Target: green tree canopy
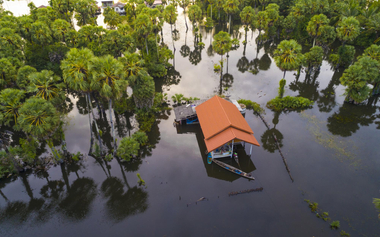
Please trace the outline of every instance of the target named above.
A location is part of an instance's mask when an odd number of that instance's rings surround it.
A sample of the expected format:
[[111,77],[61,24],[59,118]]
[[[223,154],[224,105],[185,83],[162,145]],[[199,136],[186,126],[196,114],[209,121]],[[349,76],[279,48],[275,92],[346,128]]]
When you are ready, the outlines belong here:
[[17,119],[19,115],[18,111],[22,104],[22,102],[25,96],[25,91],[11,88],[7,88],[9,89],[5,89],[0,92],[0,109],[1,113],[0,118],[0,123],[3,124],[10,125],[11,122],[15,124],[17,123]]
[[338,26],[336,30],[337,32],[337,36],[343,43],[343,44],[347,41],[353,41],[360,33],[360,25],[358,20],[357,20],[353,17],[346,17],[348,18],[343,18],[341,22],[338,23]]
[[75,17],[77,21],[77,25],[79,26],[83,26],[88,24],[93,25],[97,24],[95,23],[97,18],[95,14],[98,8],[95,0],[80,0],[76,2],[74,7],[75,11]]
[[40,139],[45,137],[53,133],[60,123],[60,119],[58,114],[56,110],[53,105],[49,102],[41,98],[36,97],[32,97],[25,101],[25,103],[20,107],[19,111],[18,128],[27,133]]
[[284,71],[284,78],[285,76],[286,71],[296,70],[301,64],[302,62],[302,47],[294,40],[283,40],[277,47],[277,48],[274,53],[274,59],[276,63],[276,64],[280,69]]
[[91,73],[90,72],[90,68],[91,62],[94,56],[91,50],[85,48],[83,49],[72,48],[66,55],[66,58],[61,62],[61,67],[63,74],[63,78],[69,87],[75,91],[82,92],[87,92],[91,91],[90,82]]
[[214,35],[213,47],[214,51],[223,57],[223,55],[229,51],[231,49],[232,43],[231,39],[228,33],[223,31],[220,31],[218,34]]

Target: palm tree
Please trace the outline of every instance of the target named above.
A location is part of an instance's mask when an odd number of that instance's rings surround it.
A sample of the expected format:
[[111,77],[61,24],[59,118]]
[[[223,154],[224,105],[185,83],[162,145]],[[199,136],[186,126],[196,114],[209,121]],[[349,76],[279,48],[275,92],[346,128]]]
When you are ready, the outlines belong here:
[[231,22],[231,15],[239,11],[238,5],[239,7],[239,1],[237,0],[226,0],[226,1],[223,6],[224,11],[229,15],[229,23],[228,34],[230,34]]
[[185,20],[186,32],[188,29],[188,28],[186,16],[186,10],[187,6],[191,3],[190,2],[189,0],[179,0],[179,4],[182,9],[183,7],[184,12],[184,16]]
[[[231,46],[232,46],[232,42],[230,37],[229,34],[223,31],[220,31],[219,33],[214,36],[214,40],[212,44],[213,46],[214,51],[220,55],[221,55],[221,60],[220,62],[222,67],[223,63],[223,55],[230,50]],[[223,67],[221,70],[220,80],[222,80]]]
[[149,55],[147,39],[149,35],[153,28],[152,22],[150,20],[148,15],[146,14],[139,14],[135,20],[134,22],[135,26],[134,28],[137,35],[143,39],[145,39],[146,50],[147,56]]
[[176,51],[174,44],[173,36],[172,31],[173,33],[172,26],[175,22],[176,22],[178,14],[176,8],[172,5],[168,5],[165,9],[163,13],[165,21],[171,25],[171,31],[173,46],[174,52],[175,54],[175,49]]
[[320,27],[324,26],[329,24],[329,19],[324,14],[320,14],[318,15],[314,15],[308,23],[307,30],[308,34],[313,37],[313,48],[315,45],[316,38],[320,36],[321,34]]
[[15,125],[19,116],[19,115],[18,111],[22,104],[22,101],[25,95],[25,91],[24,91],[16,89],[7,88],[9,89],[2,90],[0,94],[0,109],[1,113],[0,118],[0,122],[3,124],[9,125],[10,122],[14,122]]
[[137,76],[140,70],[143,70],[144,62],[137,53],[130,53],[126,52],[124,55],[124,57],[120,57],[118,60],[122,63],[123,67],[123,69],[126,75],[125,75],[128,80],[129,84],[132,85],[134,84]]
[[44,70],[40,72],[36,72],[29,75],[30,85],[27,89],[28,92],[32,92],[36,93],[36,96],[42,98],[46,100],[51,100],[58,97],[62,92],[63,86],[64,85],[60,83],[61,78],[58,76],[54,75],[54,71]]
[[[90,86],[91,80],[90,66],[94,57],[92,51],[86,48],[82,49],[72,48],[67,54],[65,59],[61,62],[61,67],[63,75],[64,80],[70,89],[85,94],[87,102],[93,117],[95,119],[91,101],[90,94],[92,90]],[[101,153],[103,153],[102,145],[99,130],[97,124],[95,120],[95,125],[97,132]],[[89,112],[90,128],[91,133],[91,118]]]
[[285,78],[286,71],[289,70],[293,70],[298,69],[302,62],[302,56],[301,52],[302,48],[295,40],[283,40],[277,47],[277,48],[274,52],[274,59],[276,63],[276,64],[280,69],[284,71],[283,79],[284,78]]
[[241,21],[245,26],[245,41],[247,41],[247,36],[248,26],[252,24],[252,23],[255,19],[255,12],[253,8],[249,6],[245,6],[247,7],[244,7],[240,14]]
[[59,159],[59,156],[54,147],[52,141],[49,137],[55,132],[61,123],[59,114],[51,103],[42,98],[36,97],[32,97],[25,102],[19,109],[19,117],[18,122],[16,126],[27,134],[29,134],[40,139],[48,139],[48,144],[56,158]]
[[[337,36],[342,42],[342,47],[344,48],[346,42],[354,40],[360,33],[360,24],[358,20],[355,19],[357,18],[350,16],[352,17],[344,17],[341,22],[340,21],[336,30],[337,32]],[[339,60],[337,65],[336,68],[338,68],[341,60],[341,56],[339,56]]]
[[90,71],[92,72],[92,76],[91,87],[98,91],[99,91],[100,95],[109,100],[109,115],[111,123],[113,140],[114,142],[114,154],[116,151],[116,143],[114,130],[114,126],[112,116],[112,99],[118,99],[126,89],[128,85],[128,81],[126,79],[126,74],[123,69],[124,69],[123,64],[114,58],[110,55],[106,55],[106,56],[93,59],[93,62],[90,66]]

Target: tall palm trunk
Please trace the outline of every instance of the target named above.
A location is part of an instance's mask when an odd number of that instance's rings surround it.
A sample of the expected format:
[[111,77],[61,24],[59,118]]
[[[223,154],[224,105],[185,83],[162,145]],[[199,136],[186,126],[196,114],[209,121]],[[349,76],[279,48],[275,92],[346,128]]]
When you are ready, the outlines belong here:
[[92,152],[92,150],[94,139],[92,129],[91,117],[89,105],[87,96],[85,96],[87,104],[87,107],[89,119],[90,134],[91,138],[90,143],[89,156]]
[[285,69],[284,72],[283,79],[285,79],[286,71]]
[[147,38],[145,38],[146,47],[147,57],[149,54],[148,49]]
[[185,11],[185,7],[184,10],[184,16],[185,20],[186,32],[188,31],[188,27],[186,15]]
[[229,16],[229,23],[228,34],[230,34],[231,22],[231,13]]
[[87,103],[89,104],[92,115],[94,119],[94,123],[96,128],[97,133],[99,142],[100,150],[101,155],[103,155],[102,143],[101,140],[100,136],[99,129],[95,120],[95,118],[92,106],[90,97],[90,93],[88,93],[90,92],[86,93],[87,95],[87,99],[88,97]]
[[109,99],[109,115],[111,124],[112,134],[113,140],[114,146],[113,144],[114,149],[113,153],[116,154],[116,142],[115,138],[114,125],[112,117],[112,99]]

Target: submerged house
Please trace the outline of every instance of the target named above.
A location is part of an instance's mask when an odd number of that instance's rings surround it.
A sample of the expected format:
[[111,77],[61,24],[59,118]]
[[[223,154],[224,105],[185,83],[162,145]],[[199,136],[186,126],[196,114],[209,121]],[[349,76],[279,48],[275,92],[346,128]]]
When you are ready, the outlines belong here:
[[233,157],[233,147],[241,143],[246,143],[251,144],[250,155],[252,151],[252,145],[260,146],[257,140],[254,136],[252,130],[245,119],[242,115],[237,107],[232,103],[217,96],[215,96],[195,107],[196,113],[205,139],[204,139],[210,158]]

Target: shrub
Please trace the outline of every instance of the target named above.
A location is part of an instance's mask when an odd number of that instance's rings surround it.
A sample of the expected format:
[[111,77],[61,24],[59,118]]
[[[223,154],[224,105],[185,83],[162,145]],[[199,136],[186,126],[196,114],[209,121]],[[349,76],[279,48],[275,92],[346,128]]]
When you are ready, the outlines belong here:
[[336,229],[340,228],[340,222],[338,221],[333,221],[330,225],[331,229]]
[[297,109],[302,109],[307,108],[312,106],[313,102],[306,98],[302,97],[295,97],[288,96],[281,98],[277,97],[267,102],[267,107],[275,111],[280,111],[286,109],[294,110]]
[[137,156],[139,151],[140,145],[137,140],[132,137],[124,137],[121,141],[117,150],[117,156],[126,161],[129,161],[133,156]]
[[243,104],[245,105],[247,109],[251,109],[255,112],[260,114],[264,112],[264,109],[257,103],[250,100],[241,99],[237,101],[239,104]]

